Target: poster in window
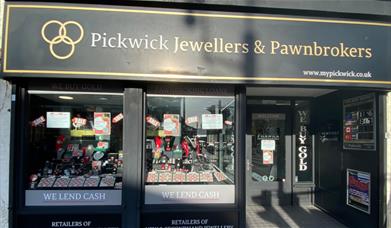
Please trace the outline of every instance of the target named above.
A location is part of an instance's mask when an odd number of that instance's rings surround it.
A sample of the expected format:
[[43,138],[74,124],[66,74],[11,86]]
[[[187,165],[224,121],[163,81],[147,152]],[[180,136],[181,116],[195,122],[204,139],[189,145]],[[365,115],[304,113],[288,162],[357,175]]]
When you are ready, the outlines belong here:
[[375,131],[376,133],[375,106],[375,100],[374,94],[370,94],[351,98],[343,100],[344,110],[343,143],[343,148],[350,150],[376,150],[376,138]]
[[273,163],[273,151],[271,150],[262,150],[263,156],[263,165],[272,165]]
[[47,128],[64,128],[69,129],[71,124],[70,112],[47,112]]
[[202,129],[210,130],[219,129],[223,129],[223,115],[221,114],[202,114]]
[[357,170],[347,169],[347,198],[346,200],[348,205],[366,213],[370,214],[370,173],[358,171]]
[[95,135],[110,135],[111,131],[111,113],[107,112],[94,112],[94,129]]
[[276,145],[275,140],[268,140],[262,139],[261,142],[261,150],[275,150]]
[[180,124],[179,115],[177,114],[164,114],[163,119],[164,119],[163,124],[164,135],[169,136],[180,136]]

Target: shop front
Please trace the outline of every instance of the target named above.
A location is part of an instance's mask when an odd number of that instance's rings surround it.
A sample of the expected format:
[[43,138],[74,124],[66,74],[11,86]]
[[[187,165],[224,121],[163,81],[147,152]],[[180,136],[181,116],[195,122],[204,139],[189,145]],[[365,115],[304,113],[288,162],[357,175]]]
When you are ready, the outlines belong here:
[[9,2],[6,6],[2,76],[13,84],[12,181],[13,227],[245,227],[247,206],[314,204],[350,225],[360,223],[379,227],[383,218],[381,202],[383,195],[381,174],[386,168],[380,165],[385,152],[384,139],[385,92],[391,88],[390,70],[391,53],[389,49],[390,23],[350,21],[210,11],[91,5],[18,3]]

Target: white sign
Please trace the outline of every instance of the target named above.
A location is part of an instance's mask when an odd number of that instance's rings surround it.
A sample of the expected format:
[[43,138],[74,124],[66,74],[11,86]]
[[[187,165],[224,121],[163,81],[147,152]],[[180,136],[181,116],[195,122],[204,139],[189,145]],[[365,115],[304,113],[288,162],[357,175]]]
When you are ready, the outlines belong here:
[[231,204],[235,203],[235,185],[146,185],[145,188],[145,204],[212,204]]
[[47,112],[47,128],[65,128],[69,129],[71,125],[71,117],[70,112]]
[[221,114],[202,114],[202,129],[222,129],[223,127],[223,115]]
[[121,190],[26,190],[25,193],[26,202],[26,206],[73,206],[77,205],[81,206],[96,205],[121,205],[122,199],[122,195]]
[[299,153],[298,152],[299,166],[299,172],[302,172],[307,171],[308,167],[307,164],[308,150],[307,143],[308,139],[307,134],[307,129],[306,122],[307,124],[308,113],[305,111],[298,111],[300,119],[300,124],[299,135],[298,140],[299,138],[299,144],[297,149]]
[[275,140],[261,140],[261,150],[275,150]]

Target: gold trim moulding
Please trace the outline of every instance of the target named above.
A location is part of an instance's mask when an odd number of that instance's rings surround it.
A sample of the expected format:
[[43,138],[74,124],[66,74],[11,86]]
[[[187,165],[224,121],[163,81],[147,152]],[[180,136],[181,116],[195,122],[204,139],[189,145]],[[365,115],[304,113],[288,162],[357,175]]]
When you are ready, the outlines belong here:
[[7,8],[29,8],[52,9],[79,10],[92,11],[118,12],[140,13],[147,14],[174,15],[172,16],[187,16],[210,17],[218,18],[241,19],[268,20],[283,21],[309,22],[322,23],[350,24],[381,26],[391,27],[391,23],[388,23],[361,21],[337,20],[327,19],[301,18],[291,17],[264,16],[238,15],[223,14],[209,13],[196,13],[184,12],[170,11],[152,10],[130,9],[126,9],[98,7],[67,6],[51,5],[15,5],[9,4]]
[[160,78],[171,79],[183,79],[188,80],[195,79],[202,80],[235,81],[288,81],[311,82],[334,83],[350,83],[361,84],[365,83],[370,84],[382,84],[391,85],[391,81],[379,81],[375,80],[373,81],[363,80],[325,79],[304,78],[284,77],[254,77],[232,76],[202,76],[198,75],[164,74],[156,74],[134,73],[110,72],[100,72],[78,71],[68,71],[46,70],[5,70],[4,73],[33,74],[49,74],[72,75],[83,75],[108,76],[127,77],[125,78],[134,77],[138,77],[160,79]]

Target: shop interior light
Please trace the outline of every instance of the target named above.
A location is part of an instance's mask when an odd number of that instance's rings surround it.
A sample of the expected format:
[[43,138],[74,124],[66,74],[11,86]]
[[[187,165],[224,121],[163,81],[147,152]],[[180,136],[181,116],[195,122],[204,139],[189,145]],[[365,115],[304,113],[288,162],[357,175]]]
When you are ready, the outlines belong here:
[[70,96],[59,96],[58,98],[66,100],[73,100],[74,98]]
[[106,101],[109,99],[105,97],[100,97],[99,100]]

